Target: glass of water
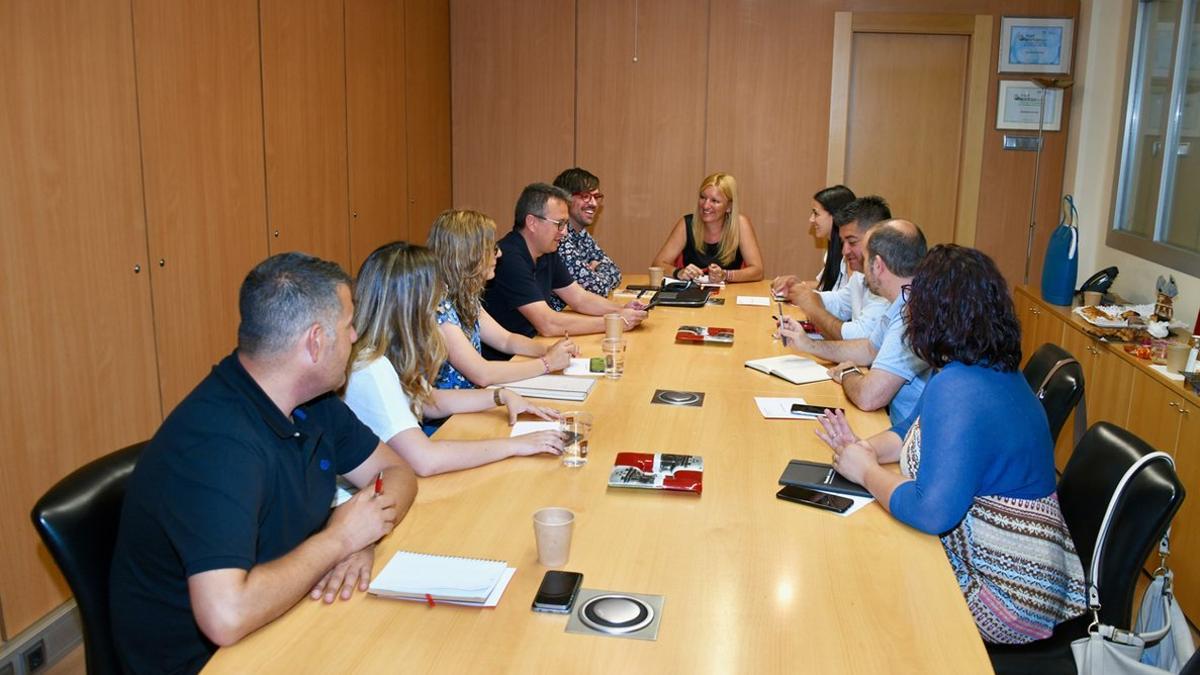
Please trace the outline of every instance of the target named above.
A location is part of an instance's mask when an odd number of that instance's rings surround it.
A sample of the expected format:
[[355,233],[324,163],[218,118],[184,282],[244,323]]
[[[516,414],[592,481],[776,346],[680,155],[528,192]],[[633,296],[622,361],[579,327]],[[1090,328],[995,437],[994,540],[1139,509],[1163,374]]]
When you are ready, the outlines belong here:
[[568,411],[563,413],[560,423],[560,431],[563,436],[563,442],[564,448],[562,456],[563,465],[569,467],[580,467],[586,464],[588,460],[588,445],[593,423],[593,414],[583,411]]
[[605,377],[609,379],[620,379],[623,373],[625,361],[627,343],[625,339],[621,338],[606,338],[602,340],[602,351],[605,361]]

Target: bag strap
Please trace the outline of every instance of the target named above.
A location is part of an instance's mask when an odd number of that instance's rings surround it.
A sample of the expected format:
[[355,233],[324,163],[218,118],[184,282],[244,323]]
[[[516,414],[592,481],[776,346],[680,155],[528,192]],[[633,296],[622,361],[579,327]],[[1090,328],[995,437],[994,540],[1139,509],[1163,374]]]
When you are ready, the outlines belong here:
[[1079,362],[1075,358],[1068,356],[1068,357],[1058,360],[1051,368],[1043,378],[1035,394],[1039,400],[1043,399],[1051,379],[1058,370],[1070,364]]
[[1072,195],[1068,194],[1064,196],[1060,205],[1060,225],[1065,226],[1076,227],[1076,222],[1078,215],[1073,199]]
[[[1098,612],[1101,606],[1098,588],[1100,565],[1115,509],[1124,494],[1127,485],[1144,466],[1153,461],[1161,459],[1169,463],[1173,469],[1175,465],[1173,458],[1165,452],[1155,451],[1142,456],[1127,469],[1114,490],[1105,512],[1091,562],[1087,583],[1088,595],[1088,606],[1092,610],[1094,619],[1093,625],[1099,625]],[[1169,529],[1160,542],[1160,551],[1169,550]]]

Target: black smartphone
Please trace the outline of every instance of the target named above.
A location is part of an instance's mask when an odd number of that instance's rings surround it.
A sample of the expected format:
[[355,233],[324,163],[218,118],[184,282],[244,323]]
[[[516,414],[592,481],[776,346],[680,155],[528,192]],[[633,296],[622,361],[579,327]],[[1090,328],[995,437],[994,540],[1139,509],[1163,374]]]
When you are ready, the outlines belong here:
[[838,408],[797,403],[790,406],[790,413],[794,415],[809,417],[818,417],[824,415],[825,410],[838,411],[844,412],[844,409]]
[[533,601],[531,608],[535,611],[558,613],[566,613],[570,612],[581,585],[583,577],[581,573],[551,570],[546,572]]
[[804,504],[839,513],[843,513],[853,505],[852,499],[813,490],[797,486],[784,486],[777,494],[777,498],[798,503]]

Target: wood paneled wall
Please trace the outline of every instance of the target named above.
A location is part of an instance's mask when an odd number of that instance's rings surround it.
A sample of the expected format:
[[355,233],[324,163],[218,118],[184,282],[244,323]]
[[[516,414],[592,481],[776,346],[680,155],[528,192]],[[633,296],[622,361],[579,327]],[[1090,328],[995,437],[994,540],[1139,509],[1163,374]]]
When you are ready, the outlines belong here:
[[248,270],[271,251],[303,249],[354,268],[376,245],[410,235],[408,221],[418,212],[427,223],[413,228],[423,241],[430,215],[450,206],[449,7],[447,0],[0,0],[0,307],[6,320],[0,326],[0,426],[5,435],[0,454],[0,639],[8,639],[63,602],[69,592],[28,520],[33,502],[65,474],[99,456],[152,435],[162,418],[236,343],[238,287]]
[[259,21],[256,0],[190,0],[178,3],[134,0],[133,15],[146,215],[148,223],[159,371],[164,412],[168,412],[207,373],[216,356],[230,352],[235,345],[238,320],[237,291],[247,271],[268,254],[264,182],[263,119],[259,57]]
[[[693,208],[696,187],[705,174],[722,169],[738,177],[742,207],[757,227],[769,276],[790,271],[815,276],[823,253],[808,233],[807,220],[811,195],[825,184],[834,11],[993,14],[996,45],[1001,15],[1078,16],[1078,0],[662,0],[582,0],[550,6],[531,0],[451,0],[455,205],[483,209],[495,218],[504,233],[520,186],[536,180],[550,180],[560,169],[577,164],[599,175],[608,200],[593,234],[625,270],[641,273],[679,215]],[[1033,153],[1004,151],[992,121],[999,78],[993,49],[976,245],[994,256],[1011,283],[1021,281],[1033,170]],[[1043,158],[1034,273],[1056,215],[1065,153],[1066,117],[1063,132],[1048,133]],[[537,106],[529,97],[549,88],[554,98]],[[566,114],[574,100],[573,127]]]
[[267,218],[271,233],[270,252],[302,251],[337,262],[347,269],[350,265],[349,198],[348,194],[346,50],[342,0],[261,0],[259,5],[266,170]]
[[6,638],[27,626],[68,595],[62,579],[47,572],[54,565],[29,522],[33,502],[63,475],[99,454],[98,448],[118,448],[146,437],[161,420],[141,184],[131,18],[128,0],[47,1],[0,3],[0,212],[0,409],[0,549],[0,593]]
[[433,2],[404,2],[406,83],[407,91],[406,104],[407,128],[421,131],[407,136],[408,176],[408,241],[424,242],[435,216],[452,205],[451,170],[451,84],[450,11],[449,0]]
[[507,0],[500,2],[450,2],[451,43],[452,127],[454,206],[481,210],[496,219],[501,234],[511,229],[515,202],[523,186],[536,181],[549,182],[575,159],[576,104],[575,99],[576,20],[574,3],[536,0]]

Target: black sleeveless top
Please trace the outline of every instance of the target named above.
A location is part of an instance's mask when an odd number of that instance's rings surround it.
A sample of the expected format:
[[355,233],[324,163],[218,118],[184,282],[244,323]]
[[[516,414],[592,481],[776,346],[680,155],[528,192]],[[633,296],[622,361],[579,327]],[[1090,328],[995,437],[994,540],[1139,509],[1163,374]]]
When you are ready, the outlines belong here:
[[[693,264],[703,269],[714,263],[725,269],[739,269],[743,267],[744,263],[741,253],[740,248],[736,251],[733,260],[727,265],[721,265],[716,256],[720,243],[703,243],[704,254],[698,253],[695,247],[692,226],[693,218],[692,214],[684,215],[686,240],[682,255],[684,265]],[[736,224],[731,224],[727,226],[736,226]]]

